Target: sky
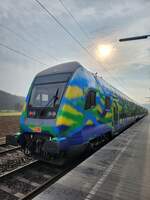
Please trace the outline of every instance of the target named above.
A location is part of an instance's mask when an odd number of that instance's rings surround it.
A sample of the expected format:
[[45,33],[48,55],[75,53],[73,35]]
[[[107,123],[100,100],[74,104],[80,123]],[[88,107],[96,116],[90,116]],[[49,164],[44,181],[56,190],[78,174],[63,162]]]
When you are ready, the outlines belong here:
[[[26,96],[27,92],[34,77],[37,73],[47,68],[59,63],[71,61],[77,61],[93,72],[96,72],[112,85],[120,90],[139,103],[146,103],[146,97],[150,96],[150,38],[145,40],[140,40],[129,42],[119,42],[119,38],[148,34],[150,34],[150,0],[123,0],[125,1],[116,0],[39,0],[45,7],[71,34],[73,38],[57,23],[35,0],[5,0],[0,3],[0,89],[17,95]],[[96,52],[99,45],[107,45],[111,46],[111,54],[104,58],[98,56]]]

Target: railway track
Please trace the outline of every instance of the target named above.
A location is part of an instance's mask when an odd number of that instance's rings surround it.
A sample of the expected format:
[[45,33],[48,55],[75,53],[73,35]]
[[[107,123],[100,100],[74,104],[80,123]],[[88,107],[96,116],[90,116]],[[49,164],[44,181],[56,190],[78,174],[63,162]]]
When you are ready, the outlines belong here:
[[4,145],[0,145],[0,156],[4,155],[4,154],[12,152],[18,150],[22,149],[21,148],[20,146],[15,146],[7,144],[2,144]]
[[5,136],[7,137],[1,137],[0,140],[0,156],[5,154],[6,153],[12,152],[13,151],[21,149],[20,148],[20,146],[14,145],[9,142],[11,141],[8,141],[8,137],[15,138],[12,136],[7,136],[9,137]]
[[0,138],[0,175],[7,173],[9,171],[11,171],[32,161],[33,159],[30,158],[24,155],[25,154],[21,151],[21,147],[19,146],[15,146],[10,144],[6,142],[6,138],[4,137],[2,138]]
[[[0,199],[2,198],[8,200],[27,200],[31,199],[35,196],[41,192],[46,188],[51,185],[79,164],[93,153],[94,151],[92,152],[88,152],[74,160],[70,160],[67,164],[62,167],[42,162],[36,160],[26,165],[7,173],[4,175],[0,176]],[[106,143],[105,141],[101,146],[101,147],[105,145]],[[100,147],[95,150],[96,152]]]
[[71,170],[71,167],[67,167],[61,168],[43,162],[37,161],[33,161],[33,162],[25,166],[15,170],[2,176],[0,176],[0,195],[1,199],[10,200],[14,200],[23,199],[21,200],[29,199],[34,196],[42,190],[47,186],[52,184],[70,170]]
[[31,199],[35,196],[41,192],[46,188],[51,185],[75,167],[92,154],[103,146],[109,141],[107,140],[108,141],[104,141],[101,145],[91,152],[88,151],[83,155],[74,160],[70,160],[65,166],[61,167],[54,165],[38,161],[32,161],[24,166],[22,166],[16,169],[6,173],[2,175],[0,175],[0,199],[11,200],[27,200]]
[[27,200],[31,199],[35,196],[41,192],[46,188],[51,185],[79,164],[88,157],[98,150],[112,139],[114,138],[107,140],[105,140],[97,147],[92,152],[88,152],[79,158],[75,160],[69,162],[69,164],[63,167],[54,166],[54,165],[38,161],[37,160],[31,161],[27,164],[16,169],[6,173],[2,175],[0,175],[0,199],[11,200]]

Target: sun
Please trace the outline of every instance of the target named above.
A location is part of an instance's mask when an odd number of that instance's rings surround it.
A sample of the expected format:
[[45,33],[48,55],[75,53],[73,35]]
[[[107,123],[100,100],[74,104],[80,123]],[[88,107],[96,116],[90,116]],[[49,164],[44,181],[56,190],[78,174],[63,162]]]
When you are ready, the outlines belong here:
[[110,56],[111,52],[112,52],[112,48],[111,45],[99,45],[97,49],[97,53],[100,58],[105,58],[109,56]]

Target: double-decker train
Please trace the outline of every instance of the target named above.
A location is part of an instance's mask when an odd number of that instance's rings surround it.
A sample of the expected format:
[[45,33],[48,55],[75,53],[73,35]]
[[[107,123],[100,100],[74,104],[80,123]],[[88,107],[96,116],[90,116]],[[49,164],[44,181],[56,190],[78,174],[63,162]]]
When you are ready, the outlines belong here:
[[114,88],[101,78],[89,71],[77,62],[69,62],[49,68],[37,74],[32,83],[26,99],[26,104],[23,110],[20,120],[20,132],[17,136],[18,141],[26,153],[36,156],[40,159],[49,161],[52,158],[65,156],[71,152],[81,151],[86,147],[95,145],[101,142],[102,138],[113,136],[147,114],[147,110],[134,102],[129,98],[118,90]]

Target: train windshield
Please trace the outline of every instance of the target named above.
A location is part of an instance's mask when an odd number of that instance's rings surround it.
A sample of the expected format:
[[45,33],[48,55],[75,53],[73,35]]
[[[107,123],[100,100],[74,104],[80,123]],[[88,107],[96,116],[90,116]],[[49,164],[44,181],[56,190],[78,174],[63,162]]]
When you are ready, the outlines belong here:
[[47,83],[49,84],[44,84],[34,85],[32,90],[30,99],[29,104],[30,107],[53,107],[60,104],[60,101],[63,94],[63,92],[65,88],[66,83]]
[[35,78],[30,96],[30,100],[29,101],[27,110],[28,112],[28,117],[31,118],[54,119],[56,116],[57,112],[59,108],[60,102],[62,97],[67,83],[71,75],[70,73],[64,73],[62,74],[53,74],[49,75],[39,76]]

